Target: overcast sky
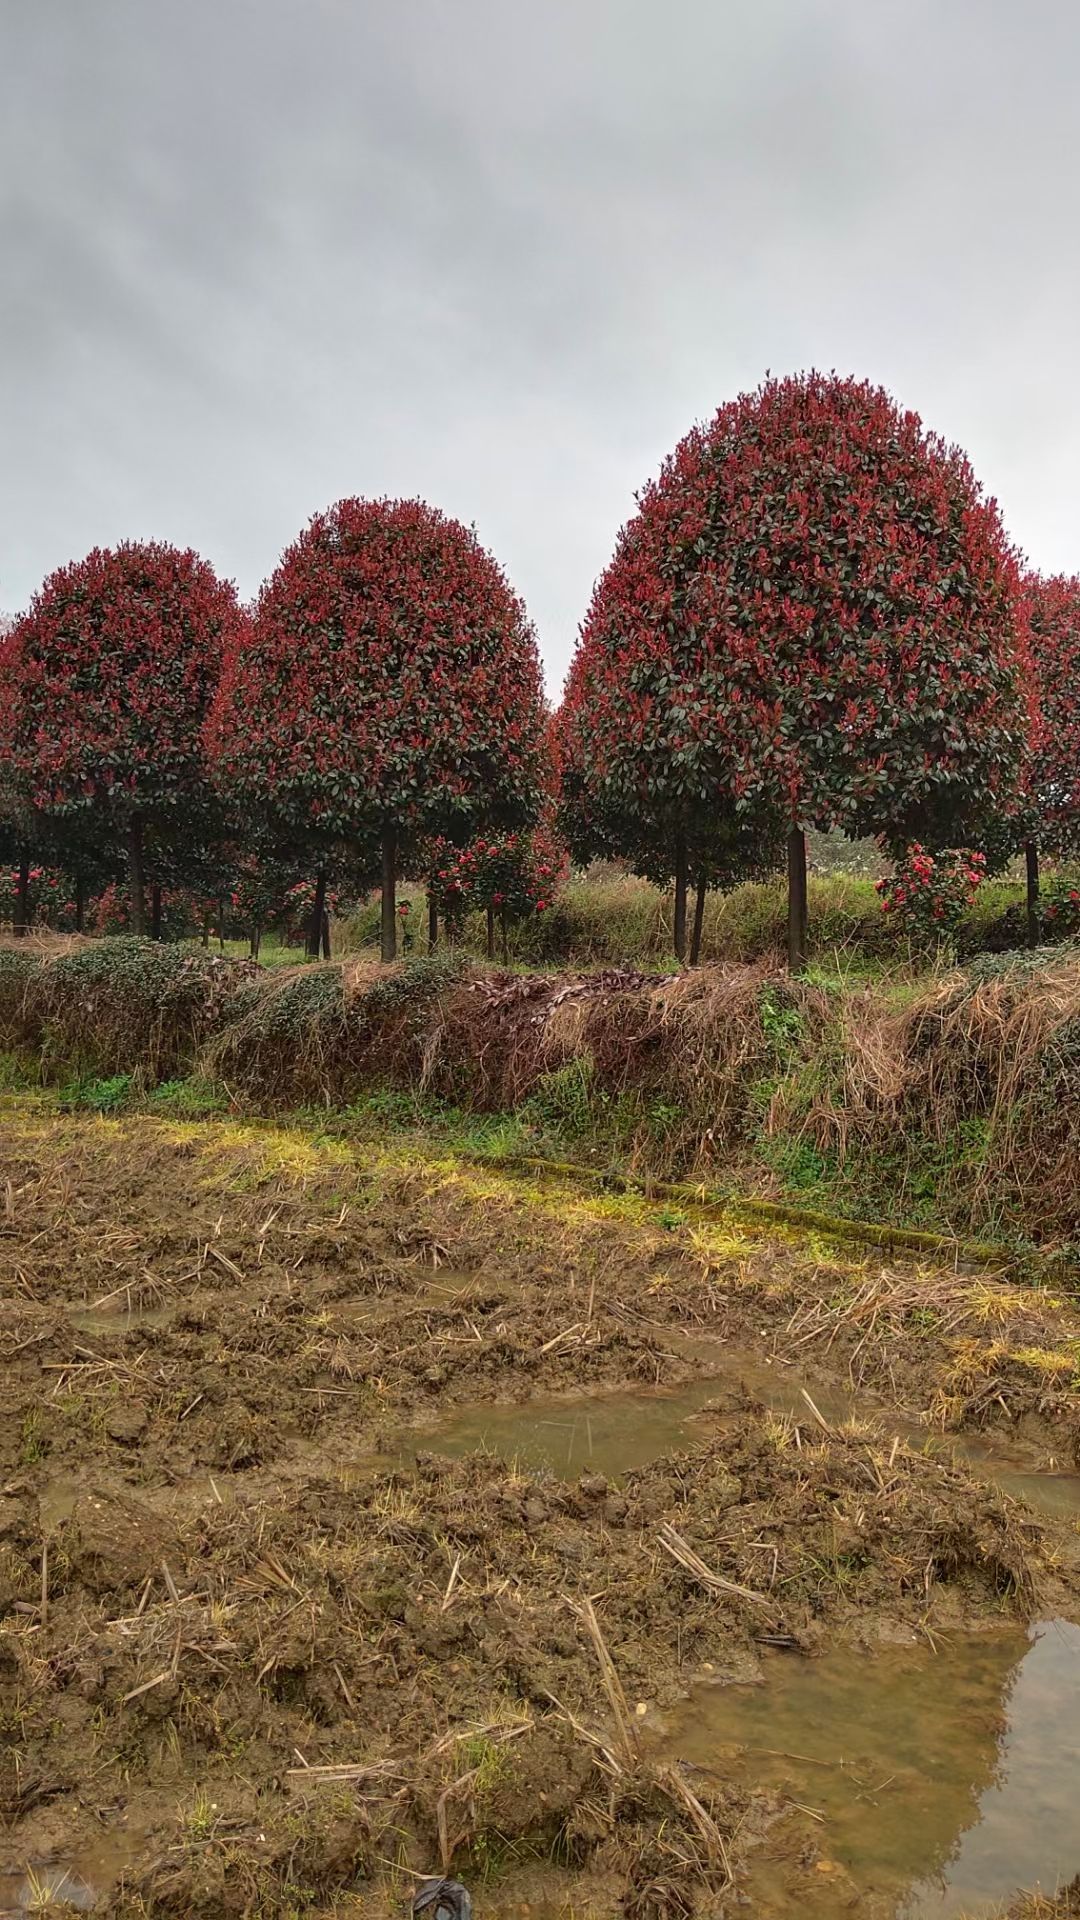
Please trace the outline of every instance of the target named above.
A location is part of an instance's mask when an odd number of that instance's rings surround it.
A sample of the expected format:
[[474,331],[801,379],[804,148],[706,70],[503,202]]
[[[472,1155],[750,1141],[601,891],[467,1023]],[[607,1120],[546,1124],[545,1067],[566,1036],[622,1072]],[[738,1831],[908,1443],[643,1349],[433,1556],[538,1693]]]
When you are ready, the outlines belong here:
[[159,537],[200,549],[249,596],[311,513],[344,494],[420,494],[478,528],[528,601],[556,692],[589,594],[640,486],[691,422],[764,375],[817,364],[876,378],[967,451],[1034,565],[1080,571],[1080,249],[1078,245],[1080,9],[1073,0],[215,0],[0,0],[0,606],[18,610],[54,565],[125,537]]

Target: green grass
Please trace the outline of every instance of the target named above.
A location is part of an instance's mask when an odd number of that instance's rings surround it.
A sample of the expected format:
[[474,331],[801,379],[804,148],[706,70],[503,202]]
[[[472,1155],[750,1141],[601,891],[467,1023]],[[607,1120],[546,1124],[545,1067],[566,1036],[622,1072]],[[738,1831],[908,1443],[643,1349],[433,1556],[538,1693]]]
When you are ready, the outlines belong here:
[[[303,964],[308,960],[304,945],[284,944],[274,936],[264,936],[261,942],[258,960],[259,966],[270,969]],[[227,939],[222,942],[214,937],[205,949],[200,939],[192,938],[176,943],[188,951],[197,952],[223,953],[227,957],[238,960],[250,959],[250,942],[246,939]]]
[[[510,964],[524,968],[634,964],[661,971],[672,967],[672,894],[614,868],[600,866],[570,877],[548,912],[510,928]],[[909,952],[881,911],[873,880],[879,866],[874,850],[859,842],[851,869],[812,869],[809,882],[809,916],[812,965],[825,978],[850,982],[898,969],[908,974],[926,971],[926,959]],[[702,960],[748,962],[782,954],[786,940],[786,886],[780,878],[742,884],[726,894],[709,893],[703,927]],[[1004,878],[986,883],[961,926],[956,948],[961,957],[1022,938],[1023,887],[1018,880]],[[335,953],[375,953],[379,945],[380,909],[376,899],[335,927]],[[427,914],[423,888],[410,882],[399,890],[399,899],[409,903],[414,954],[426,950]],[[462,951],[478,959],[485,955],[486,927],[483,914],[468,915],[459,934]]]
[[47,1447],[41,1413],[38,1409],[33,1409],[25,1415],[22,1426],[19,1458],[22,1465],[29,1466],[36,1464],[47,1453]]
[[[390,1088],[375,1089],[343,1107],[294,1108],[283,1118],[319,1138],[402,1145],[411,1156],[456,1157],[496,1165],[530,1160],[557,1166],[573,1163],[615,1178],[703,1178],[712,1189],[733,1198],[761,1195],[850,1221],[979,1234],[1013,1248],[1028,1246],[1027,1237],[988,1191],[975,1215],[966,1210],[990,1143],[989,1121],[979,1115],[963,1121],[944,1140],[909,1130],[890,1147],[851,1138],[844,1156],[821,1148],[803,1132],[801,1116],[830,1070],[827,1060],[812,1057],[799,1063],[777,1059],[777,1071],[749,1084],[743,1146],[704,1173],[680,1162],[672,1146],[685,1139],[690,1153],[695,1132],[682,1108],[632,1091],[613,1096],[595,1085],[588,1062],[575,1060],[545,1078],[515,1111],[480,1114],[425,1094]],[[147,1091],[129,1074],[69,1079],[56,1096],[61,1111],[134,1112],[186,1120],[210,1120],[236,1108],[225,1088],[198,1076],[167,1081]],[[775,1032],[780,1054],[791,1043],[795,1030],[783,1008]],[[789,1120],[770,1132],[770,1112],[779,1091]],[[660,1226],[678,1226],[684,1217],[680,1208],[664,1206],[657,1215]]]
[[150,1110],[176,1118],[199,1119],[227,1112],[231,1103],[224,1089],[197,1075],[163,1082],[148,1093],[146,1103]]
[[[759,1199],[854,1227],[917,1229],[992,1244],[1039,1275],[1038,1249],[1019,1221],[989,1192],[971,1209],[972,1182],[985,1156],[989,1138],[986,1120],[965,1121],[944,1141],[908,1133],[888,1151],[853,1139],[844,1158],[822,1151],[795,1126],[769,1136],[761,1113],[738,1152],[708,1167],[669,1167],[668,1122],[638,1098],[597,1096],[587,1109],[572,1104],[569,1132],[551,1107],[541,1116],[529,1101],[513,1112],[481,1115],[420,1095],[383,1088],[340,1108],[297,1108],[277,1116],[276,1124],[308,1134],[314,1142],[394,1150],[419,1163],[459,1159],[495,1168],[547,1164],[554,1175],[573,1165],[613,1190],[649,1191],[651,1166],[642,1148],[651,1116],[656,1126],[665,1178],[685,1176],[687,1202],[700,1186],[721,1203],[751,1206]],[[170,1082],[148,1093],[124,1075],[111,1080],[70,1082],[60,1097],[60,1107],[108,1114],[121,1111],[209,1121],[231,1107],[225,1090],[197,1080]],[[689,1217],[682,1193],[664,1197],[661,1185],[654,1217],[660,1227],[674,1231]],[[1057,1268],[1076,1254],[1061,1244]],[[37,1445],[36,1429],[23,1437],[32,1452]],[[684,1114],[670,1121],[685,1126]]]

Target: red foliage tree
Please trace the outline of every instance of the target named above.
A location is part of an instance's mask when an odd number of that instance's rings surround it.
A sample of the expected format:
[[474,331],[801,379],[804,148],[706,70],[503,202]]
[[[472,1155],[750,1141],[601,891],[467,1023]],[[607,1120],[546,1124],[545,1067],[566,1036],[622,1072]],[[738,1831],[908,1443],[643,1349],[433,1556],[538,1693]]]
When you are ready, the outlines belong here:
[[1038,939],[1039,852],[1070,859],[1080,853],[1080,578],[1060,576],[1045,578],[1033,573],[1026,576],[1025,587],[1033,668],[1039,695],[1039,710],[1026,771],[1029,832],[1026,842],[1029,940],[1034,944]]
[[1006,806],[1014,790],[1029,721],[1024,710],[1025,630],[1017,562],[993,502],[983,497],[966,458],[869,384],[812,373],[764,383],[688,433],[644,492],[591,603],[567,691],[566,756],[583,788],[590,816],[607,830],[636,818],[682,842],[716,820],[780,817],[789,832],[792,963],[805,957],[805,825],[937,846],[963,844],[982,812]]
[[316,517],[288,551],[260,595],[253,626],[227,663],[206,738],[222,783],[324,851],[340,844],[375,843],[381,848],[383,883],[382,958],[396,952],[395,884],[400,862],[420,841],[444,834],[460,844],[478,827],[515,827],[533,818],[540,799],[544,713],[539,660],[533,628],[500,568],[470,531],[422,502],[348,499]]
[[123,838],[130,862],[132,928],[145,932],[143,841],[147,827],[163,845],[180,840],[213,801],[202,755],[201,733],[225,648],[233,645],[242,621],[234,590],[194,553],[151,542],[98,551],[53,573],[8,636],[0,657],[0,750],[22,799],[42,821],[81,831],[94,809],[101,811],[100,839]]

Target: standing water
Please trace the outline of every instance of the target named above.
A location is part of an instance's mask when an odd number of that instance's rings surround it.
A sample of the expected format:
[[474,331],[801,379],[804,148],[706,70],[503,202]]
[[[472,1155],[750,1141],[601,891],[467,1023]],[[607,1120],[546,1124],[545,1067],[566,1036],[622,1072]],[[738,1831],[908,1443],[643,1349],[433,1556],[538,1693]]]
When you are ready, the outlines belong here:
[[908,1920],[983,1920],[1020,1886],[1052,1892],[1080,1867],[1080,1627],[1050,1620],[1023,1634],[964,1640],[951,1647],[892,1649],[870,1657],[843,1650],[809,1662],[778,1655],[767,1663],[767,1683],[758,1687],[700,1687],[674,1719],[663,1741],[669,1756],[716,1776],[770,1789],[812,1823],[823,1861],[820,1898],[801,1882],[797,1897],[775,1883],[786,1874],[782,1830],[775,1828],[758,1864],[751,1855],[746,1890],[775,1920],[821,1919],[837,1910],[837,1886],[828,1869],[843,1870],[874,1912]]
[[[545,1470],[570,1480],[585,1470],[619,1477],[668,1453],[692,1447],[706,1437],[710,1406],[724,1389],[738,1388],[777,1414],[815,1424],[802,1392],[804,1375],[728,1349],[725,1370],[676,1387],[622,1389],[574,1399],[538,1398],[517,1404],[483,1403],[456,1408],[432,1426],[402,1430],[393,1449],[404,1462],[424,1448],[454,1458],[482,1448],[533,1471]],[[810,1380],[812,1404],[831,1423],[841,1425],[857,1411],[880,1417],[885,1435],[897,1434],[915,1449],[932,1450],[964,1464],[974,1476],[1037,1508],[1064,1518],[1080,1515],[1080,1474],[1039,1466],[1037,1449],[990,1434],[942,1434],[863,1398],[860,1409],[853,1395]]]

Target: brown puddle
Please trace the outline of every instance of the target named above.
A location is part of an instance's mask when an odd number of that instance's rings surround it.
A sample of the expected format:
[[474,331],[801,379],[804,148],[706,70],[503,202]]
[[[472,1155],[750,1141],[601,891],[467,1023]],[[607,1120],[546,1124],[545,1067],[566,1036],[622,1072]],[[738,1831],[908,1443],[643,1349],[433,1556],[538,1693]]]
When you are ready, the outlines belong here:
[[[810,1662],[774,1655],[762,1687],[699,1687],[663,1734],[665,1754],[724,1777],[738,1777],[779,1793],[812,1828],[822,1860],[792,1887],[780,1829],[759,1864],[752,1859],[745,1885],[752,1913],[823,1920],[848,1905],[840,1895],[845,1879],[863,1896],[858,1910],[909,1920],[983,1920],[1021,1885],[1053,1892],[1080,1864],[1080,1626],[1047,1620],[1026,1636],[1010,1633],[943,1648],[892,1649],[871,1657],[840,1650]],[[798,1856],[797,1835],[792,1831],[788,1865]]]
[[695,1443],[691,1420],[717,1398],[722,1382],[714,1377],[694,1381],[679,1389],[616,1391],[578,1399],[536,1399],[516,1406],[488,1402],[460,1409],[431,1427],[406,1429],[399,1437],[398,1449],[404,1459],[426,1449],[454,1458],[482,1449],[535,1470],[547,1470],[568,1479],[588,1470],[616,1476]]
[[779,1364],[726,1348],[723,1370],[680,1387],[623,1390],[574,1399],[535,1399],[516,1405],[485,1403],[461,1409],[430,1427],[404,1429],[396,1451],[406,1461],[424,1449],[456,1458],[480,1448],[534,1470],[573,1479],[586,1470],[616,1478],[668,1453],[691,1448],[700,1437],[700,1421],[734,1389],[743,1389],[777,1414],[791,1417],[812,1430],[816,1418],[804,1395],[804,1385],[821,1417],[838,1426],[856,1415],[878,1420],[888,1434],[898,1433],[910,1446],[961,1461],[975,1475],[1037,1509],[1063,1517],[1080,1516],[1080,1475],[1044,1469],[1037,1447],[984,1434],[940,1434],[867,1399],[823,1386]]

